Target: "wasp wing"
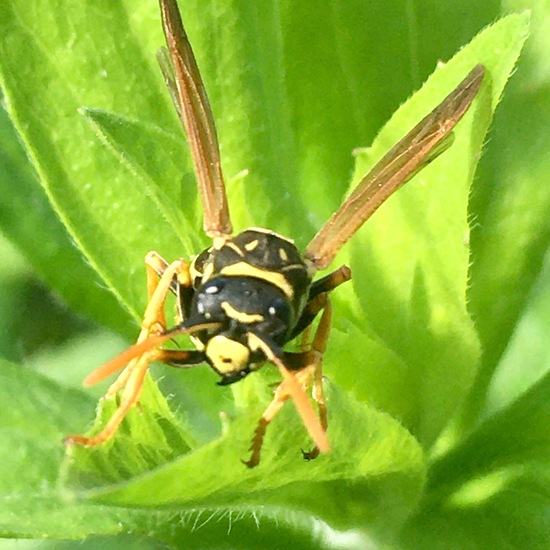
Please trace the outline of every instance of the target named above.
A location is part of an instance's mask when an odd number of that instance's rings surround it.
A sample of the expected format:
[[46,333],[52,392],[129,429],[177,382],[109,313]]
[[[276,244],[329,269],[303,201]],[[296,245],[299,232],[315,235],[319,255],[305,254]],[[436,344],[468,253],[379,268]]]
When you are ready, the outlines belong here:
[[481,85],[486,69],[481,65],[477,65],[459,85],[429,114],[419,123],[384,156],[361,181],[335,214],[329,220],[308,245],[303,256],[312,262],[317,269],[324,269],[328,267],[342,247],[361,226],[393,193],[449,147],[453,139],[452,131],[469,108]]
[[160,53],[159,60],[164,77],[184,127],[190,147],[204,210],[204,228],[207,235],[213,237],[230,234],[232,230],[221,165],[217,134],[211,109],[201,76],[190,44],[184,29],[176,0],[160,0],[160,5],[164,32],[170,56]]
[[161,47],[157,52],[157,60],[173,103],[179,118],[183,122],[184,116],[180,104],[178,91],[176,83],[174,68],[170,54],[170,53],[166,47]]

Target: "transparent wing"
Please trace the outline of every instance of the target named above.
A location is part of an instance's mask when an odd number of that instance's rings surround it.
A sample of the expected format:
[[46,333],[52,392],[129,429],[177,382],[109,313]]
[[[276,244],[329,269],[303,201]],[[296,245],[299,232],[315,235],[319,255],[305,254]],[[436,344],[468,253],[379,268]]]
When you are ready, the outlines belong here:
[[232,229],[221,167],[217,134],[211,110],[204,86],[191,46],[184,30],[176,0],[160,0],[163,27],[168,49],[168,55],[161,52],[158,57],[165,80],[184,126],[190,147],[204,210],[204,230],[209,237],[231,234]]
[[180,103],[178,91],[175,78],[174,68],[170,54],[170,53],[166,47],[161,47],[157,52],[157,60],[173,103],[179,118],[183,123],[184,117]]
[[447,98],[418,124],[385,155],[361,181],[335,214],[329,220],[308,245],[304,254],[305,258],[309,259],[317,269],[324,269],[328,267],[342,247],[360,227],[380,206],[392,194],[450,146],[453,139],[452,130],[469,108],[481,85],[486,69],[478,64]]

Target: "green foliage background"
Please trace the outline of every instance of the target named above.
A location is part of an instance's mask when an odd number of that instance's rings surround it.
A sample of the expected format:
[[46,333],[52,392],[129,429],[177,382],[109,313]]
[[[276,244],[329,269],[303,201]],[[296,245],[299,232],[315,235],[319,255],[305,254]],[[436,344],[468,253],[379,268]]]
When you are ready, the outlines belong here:
[[[484,62],[491,76],[459,130],[454,147],[384,206],[337,259],[352,266],[355,282],[334,294],[337,317],[326,360],[333,452],[307,465],[298,452],[308,442],[290,405],[271,428],[261,466],[250,473],[239,464],[275,376],[267,369],[230,390],[217,388],[208,369],[177,373],[158,369],[161,391],[149,380],[140,411],[132,411],[113,444],[91,451],[79,449],[63,457],[62,437],[89,427],[101,388],[81,390],[80,379],[131,341],[145,303],[143,257],[150,248],[170,259],[198,252],[207,244],[200,232],[200,209],[182,136],[153,55],[163,41],[155,1],[8,0],[0,5],[0,79],[8,112],[0,117],[0,227],[2,231],[0,278],[0,537],[0,548],[33,548],[36,538],[48,537],[41,547],[83,547],[182,548],[442,548],[547,548],[550,388],[547,338],[550,294],[545,257],[550,235],[547,213],[550,202],[548,143],[550,104],[547,27],[550,11],[545,2],[319,2],[187,1],[179,3],[216,115],[235,226],[262,225],[292,236],[302,248],[340,202],[350,184],[457,84],[475,63]],[[439,60],[448,60],[486,26],[512,11],[455,57],[392,117],[397,108],[428,78]],[[531,8],[531,33],[487,139],[485,130],[526,37]],[[229,423],[220,422],[219,411],[227,412]],[[483,156],[473,180],[483,142]]]

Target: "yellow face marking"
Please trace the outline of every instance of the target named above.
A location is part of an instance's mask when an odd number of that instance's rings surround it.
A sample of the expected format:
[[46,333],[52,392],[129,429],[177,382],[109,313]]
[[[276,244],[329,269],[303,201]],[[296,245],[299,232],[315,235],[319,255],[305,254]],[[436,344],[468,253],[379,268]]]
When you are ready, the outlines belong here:
[[282,261],[288,261],[288,257],[287,253],[283,248],[279,248],[279,255]]
[[244,247],[248,252],[252,251],[258,246],[259,242],[258,238],[254,240],[249,242],[244,245]]
[[214,367],[220,374],[227,374],[232,372],[239,371],[246,367],[248,363],[250,354],[249,350],[245,345],[221,335],[217,335],[208,341],[206,348],[206,354]]
[[259,314],[249,314],[236,310],[229,302],[225,301],[221,303],[221,307],[226,314],[233,319],[243,323],[253,323],[260,322],[264,320],[263,316]]
[[294,290],[282,273],[264,270],[254,266],[245,262],[237,262],[237,263],[226,266],[220,271],[221,274],[231,276],[244,276],[257,278],[272,284],[281,290],[287,297],[292,298],[294,294]]

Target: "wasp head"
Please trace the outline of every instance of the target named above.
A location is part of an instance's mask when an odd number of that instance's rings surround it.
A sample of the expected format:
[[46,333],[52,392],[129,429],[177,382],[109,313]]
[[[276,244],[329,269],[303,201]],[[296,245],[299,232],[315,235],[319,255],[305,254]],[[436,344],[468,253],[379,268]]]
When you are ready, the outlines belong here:
[[267,282],[249,277],[235,277],[219,276],[211,279],[202,285],[195,294],[191,308],[193,317],[201,317],[206,321],[221,322],[220,327],[214,331],[206,331],[198,336],[204,347],[205,354],[210,364],[216,372],[222,376],[221,384],[225,385],[239,380],[262,365],[265,360],[263,353],[252,345],[249,336],[251,332],[268,338],[279,345],[283,345],[292,326],[293,316],[289,302],[281,290]]

